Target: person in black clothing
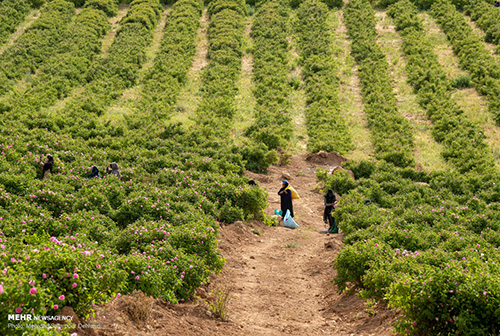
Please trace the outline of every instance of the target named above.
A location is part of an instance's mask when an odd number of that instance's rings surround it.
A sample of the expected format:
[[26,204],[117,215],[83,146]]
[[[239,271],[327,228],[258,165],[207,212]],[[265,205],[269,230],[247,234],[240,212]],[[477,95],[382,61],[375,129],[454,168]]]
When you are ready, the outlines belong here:
[[46,158],[45,162],[43,162],[40,160],[36,160],[36,161],[42,168],[42,179],[44,179],[48,177],[48,172],[52,173],[52,167],[53,169],[54,160],[53,158],[50,154],[46,156]]
[[500,1],[496,0],[494,4],[494,7],[500,7]]
[[290,189],[285,189],[287,188],[289,184],[285,179],[282,183],[282,188],[278,191],[278,195],[280,195],[281,199],[281,209],[283,218],[286,214],[286,210],[290,210],[290,214],[293,219],[294,216],[292,200],[292,193]]
[[96,177],[100,178],[100,176],[99,172],[98,167],[94,165],[92,168],[91,173],[88,177],[87,175],[87,179],[91,178],[95,178]]
[[324,197],[324,204],[325,206],[323,220],[325,224],[329,222],[329,227],[328,232],[332,233],[332,232],[336,231],[334,230],[336,226],[334,217],[330,214],[334,211],[334,205],[336,202],[336,197],[332,189],[329,189]]
[[250,180],[246,183],[250,186],[257,186],[256,182],[254,180]]

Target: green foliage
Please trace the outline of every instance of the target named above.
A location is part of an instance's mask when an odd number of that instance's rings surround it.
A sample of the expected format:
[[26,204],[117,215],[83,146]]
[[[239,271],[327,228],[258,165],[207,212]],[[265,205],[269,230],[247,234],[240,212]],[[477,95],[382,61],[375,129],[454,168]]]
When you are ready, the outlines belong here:
[[312,152],[317,152],[321,150],[330,151],[336,151],[343,154],[352,149],[351,136],[344,119],[340,112],[340,103],[338,98],[339,80],[337,75],[338,67],[333,56],[333,38],[328,26],[328,7],[318,0],[308,0],[303,2],[297,12],[298,20],[299,45],[303,66],[302,73],[305,83],[305,89],[307,97],[306,121],[309,140],[308,149]]
[[274,150],[268,150],[267,146],[263,143],[259,143],[255,141],[248,141],[242,145],[241,152],[244,160],[246,160],[246,169],[256,173],[266,173],[269,166],[278,162],[279,161],[279,157],[278,153]]
[[236,81],[240,73],[243,35],[243,21],[246,14],[246,6],[243,0],[215,0],[210,2],[207,9],[210,19],[208,30],[209,47],[207,56],[211,60],[204,71],[202,79],[203,83],[202,89],[203,93],[203,99],[196,112],[197,123],[202,127],[205,134],[209,136],[217,135],[221,137],[228,137],[231,123],[236,112],[235,103],[235,96],[237,92]]
[[397,109],[392,83],[389,77],[387,60],[376,40],[375,20],[374,11],[369,3],[361,0],[355,0],[348,3],[345,9],[345,16],[348,33],[352,40],[352,55],[359,65],[359,75],[362,87],[362,92],[365,112],[368,118],[368,124],[370,128],[377,158],[385,160],[401,167],[411,166],[414,162],[413,153],[414,143],[413,134],[407,119],[400,115]]
[[186,76],[191,65],[196,51],[195,46],[195,39],[202,11],[202,2],[191,0],[182,0],[176,2],[171,11],[168,15],[164,31],[164,38],[159,52],[156,56],[154,65],[148,73],[143,81],[144,85],[142,92],[142,98],[140,104],[140,108],[147,111],[151,114],[159,116],[172,114],[178,94],[182,86],[186,81]]
[[67,36],[68,32],[68,25],[75,14],[75,8],[72,3],[62,0],[55,0],[45,4],[42,8],[40,16],[11,47],[7,48],[4,53],[0,56],[0,93],[4,94],[13,87],[14,83],[19,79],[28,74],[33,73],[48,59],[57,52]]
[[289,29],[288,25],[289,15],[289,9],[286,3],[282,1],[269,1],[262,4],[255,15],[252,30],[252,35],[254,42],[254,61],[253,78],[254,88],[253,93],[256,99],[255,114],[255,123],[247,129],[246,134],[257,142],[265,144],[268,148],[273,149],[280,147],[287,147],[293,133],[290,112],[288,77],[287,55],[288,51],[288,43],[287,38]]
[[419,103],[426,109],[427,115],[433,123],[432,133],[435,139],[444,145],[443,157],[461,172],[476,170],[485,172],[490,170],[493,165],[493,160],[484,141],[484,131],[478,125],[468,121],[464,121],[463,113],[451,98],[451,86],[428,39],[423,32],[422,24],[417,15],[417,8],[408,1],[401,1],[389,8],[388,14],[395,19],[396,27],[401,33],[403,41],[403,50],[407,57],[407,64],[406,68],[410,82],[417,93]]
[[[335,217],[344,234],[345,246],[336,258],[334,266],[337,271],[335,282],[340,290],[344,291],[354,285],[358,286],[362,297],[386,301],[392,309],[403,311],[396,328],[398,333],[415,335],[430,334],[450,334],[479,335],[497,334],[500,329],[498,314],[500,275],[498,266],[500,262],[499,246],[498,203],[490,200],[496,197],[498,173],[480,174],[475,170],[463,174],[453,171],[429,174],[416,171],[410,168],[398,168],[383,162],[375,164],[358,162],[349,164],[350,169],[370,168],[364,177],[353,182],[348,191],[344,189],[340,203],[335,212]],[[327,188],[340,188],[336,175],[318,175]],[[407,15],[400,3],[397,8],[398,15]],[[364,204],[365,199],[372,199],[372,204]]]
[[264,219],[263,221],[266,226],[278,226],[279,222],[277,217],[275,216],[269,216],[264,214]]
[[82,10],[76,17],[74,23],[67,32],[67,38],[60,46],[59,52],[45,60],[38,70],[37,76],[27,85],[23,93],[6,97],[3,102],[9,105],[13,113],[21,110],[25,113],[29,110],[36,112],[42,108],[53,105],[57,100],[67,97],[75,86],[84,84],[86,80],[86,75],[91,63],[101,49],[101,39],[110,27],[106,16],[103,11],[90,7]]
[[113,0],[87,0],[84,7],[87,8],[94,8],[94,9],[103,11],[108,17],[113,17],[117,15],[118,11],[117,2]]
[[452,80],[451,85],[454,88],[459,89],[466,88],[470,88],[471,86],[471,79],[470,75],[466,74],[467,75],[462,75],[457,77]]
[[[320,0],[330,8],[340,8],[344,5],[344,1],[342,0]],[[303,0],[290,0],[290,4],[292,8],[296,8],[298,7],[306,1]]]
[[[460,67],[467,71],[470,75],[474,86],[479,93],[487,97],[489,104],[489,109],[494,116],[496,123],[500,125],[500,67],[497,63],[494,58],[485,47],[483,41],[475,34],[463,15],[457,11],[454,5],[446,1],[439,0],[434,3],[431,8],[431,12],[444,31],[453,47],[454,52],[459,58]],[[476,5],[472,4],[467,7],[472,12]],[[478,7],[478,11],[482,10]]]
[[0,3],[0,45],[6,42],[10,34],[14,32],[17,26],[26,16],[29,12],[30,8],[29,2],[22,0],[5,0]]

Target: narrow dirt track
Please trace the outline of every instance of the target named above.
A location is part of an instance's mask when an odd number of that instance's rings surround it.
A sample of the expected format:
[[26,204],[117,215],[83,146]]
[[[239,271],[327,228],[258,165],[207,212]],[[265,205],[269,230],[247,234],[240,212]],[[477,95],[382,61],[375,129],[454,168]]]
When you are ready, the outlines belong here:
[[[331,283],[336,273],[332,267],[334,258],[342,246],[342,234],[328,235],[322,233],[323,225],[322,219],[323,197],[315,188],[316,184],[315,168],[330,169],[339,163],[323,157],[315,163],[308,162],[304,156],[295,156],[287,167],[272,167],[266,175],[247,174],[269,192],[269,206],[266,212],[271,215],[275,208],[279,208],[279,198],[277,191],[283,178],[281,173],[286,170],[291,176],[290,182],[302,198],[294,202],[295,220],[302,228],[293,230],[282,227],[267,227],[258,222],[248,223],[238,222],[221,228],[220,247],[227,261],[221,273],[215,276],[207,286],[198,291],[199,300],[191,303],[174,305],[167,304],[159,300],[153,301],[151,317],[147,323],[133,323],[120,301],[131,299],[125,296],[109,304],[98,315],[93,323],[102,323],[101,329],[97,329],[97,335],[187,335],[207,336],[216,335],[243,335],[247,336],[274,335],[394,335],[392,325],[396,314],[383,307],[375,306],[375,314],[368,314],[364,301],[356,296],[349,296],[337,293],[336,286]],[[209,297],[213,288],[231,288],[230,301],[227,307],[228,319],[223,321],[216,319],[209,314],[203,299]]]
[[248,174],[269,192],[269,207],[266,212],[270,215],[280,206],[277,193],[285,171],[292,176],[289,180],[302,198],[294,201],[295,220],[302,228],[294,230],[288,229],[283,226],[250,230],[250,232],[263,232],[246,245],[235,242],[232,228],[223,229],[221,247],[227,256],[228,264],[212,286],[232,283],[234,287],[232,298],[228,310],[231,320],[238,324],[242,330],[242,334],[253,335],[390,335],[390,323],[394,314],[382,309],[373,317],[365,311],[365,305],[362,300],[354,296],[339,295],[332,283],[335,273],[332,267],[334,258],[342,246],[342,234],[328,235],[322,233],[324,226],[322,219],[323,208],[323,196],[316,189],[316,168],[331,169],[340,163],[333,157],[325,158],[315,157],[317,164],[308,162],[304,156],[293,157],[288,167],[272,167],[266,175]]

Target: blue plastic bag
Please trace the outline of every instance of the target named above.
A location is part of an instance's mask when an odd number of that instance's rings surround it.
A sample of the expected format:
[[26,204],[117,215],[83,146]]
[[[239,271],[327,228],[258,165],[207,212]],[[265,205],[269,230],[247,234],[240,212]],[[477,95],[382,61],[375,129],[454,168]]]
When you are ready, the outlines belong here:
[[299,228],[298,224],[294,221],[290,214],[290,212],[288,209],[284,217],[284,226],[292,229]]

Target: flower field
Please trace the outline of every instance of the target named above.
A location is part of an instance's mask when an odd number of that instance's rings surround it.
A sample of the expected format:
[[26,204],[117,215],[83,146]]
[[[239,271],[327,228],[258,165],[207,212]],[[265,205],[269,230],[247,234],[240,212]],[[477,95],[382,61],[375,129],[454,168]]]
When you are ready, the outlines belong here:
[[[333,280],[340,290],[383,302],[400,313],[396,331],[412,335],[498,335],[500,331],[500,186],[499,155],[488,148],[484,126],[467,119],[467,111],[454,98],[453,78],[447,77],[441,57],[423,28],[422,11],[427,11],[444,32],[461,68],[470,75],[472,88],[482,95],[490,117],[499,123],[500,62],[487,43],[499,44],[497,13],[484,1],[435,0],[382,0],[375,4],[364,0],[351,0],[344,5],[336,1],[302,1],[182,0],[176,1],[134,0],[124,5],[113,0],[47,1],[0,0],[0,255],[0,320],[11,314],[58,315],[64,306],[71,306],[82,319],[91,315],[95,306],[137,290],[172,303],[187,302],[225,263],[218,246],[220,223],[265,219],[268,195],[263,189],[247,185],[246,169],[263,174],[279,158],[278,150],[287,154],[303,153],[290,142],[297,126],[289,90],[304,90],[303,118],[308,138],[307,151],[337,151],[348,157],[356,145],[340,91],[345,87],[343,71],[359,77],[361,103],[375,152],[370,161],[344,163],[356,175],[317,173],[318,180],[342,196],[335,215],[344,236],[344,246],[333,263],[338,275]],[[404,72],[426,116],[433,139],[443,146],[440,154],[452,169],[448,171],[422,171],[416,158],[419,130],[411,125],[412,113],[396,98],[394,72],[378,36],[376,11],[384,11],[393,23],[405,61]],[[201,71],[200,103],[192,115],[184,116],[176,104],[196,56],[203,10],[207,12],[207,65]],[[232,129],[238,120],[238,81],[241,75],[246,23],[251,14],[251,23],[252,82],[255,111],[241,136]],[[346,28],[353,62],[346,71],[339,62],[338,29]],[[113,115],[109,109],[132,88],[137,88],[129,114]],[[20,36],[12,35],[34,8],[41,14]],[[151,45],[163,13],[165,25],[159,49],[153,52]],[[49,178],[44,178],[39,162],[51,154],[55,162]],[[29,335],[25,329],[10,329],[1,321],[0,335]],[[340,10],[346,26],[333,28],[331,16]],[[112,161],[119,165],[121,178],[103,172]],[[88,178],[93,164],[100,168],[101,178]],[[292,43],[297,46],[297,65],[290,62]],[[301,78],[293,83],[290,73],[298,65]],[[40,335],[66,334],[65,330],[49,329]],[[126,6],[126,15],[117,22],[118,6]],[[191,119],[190,126],[172,120]],[[473,25],[484,31],[484,36],[476,33]],[[30,321],[44,326],[46,321]]]

